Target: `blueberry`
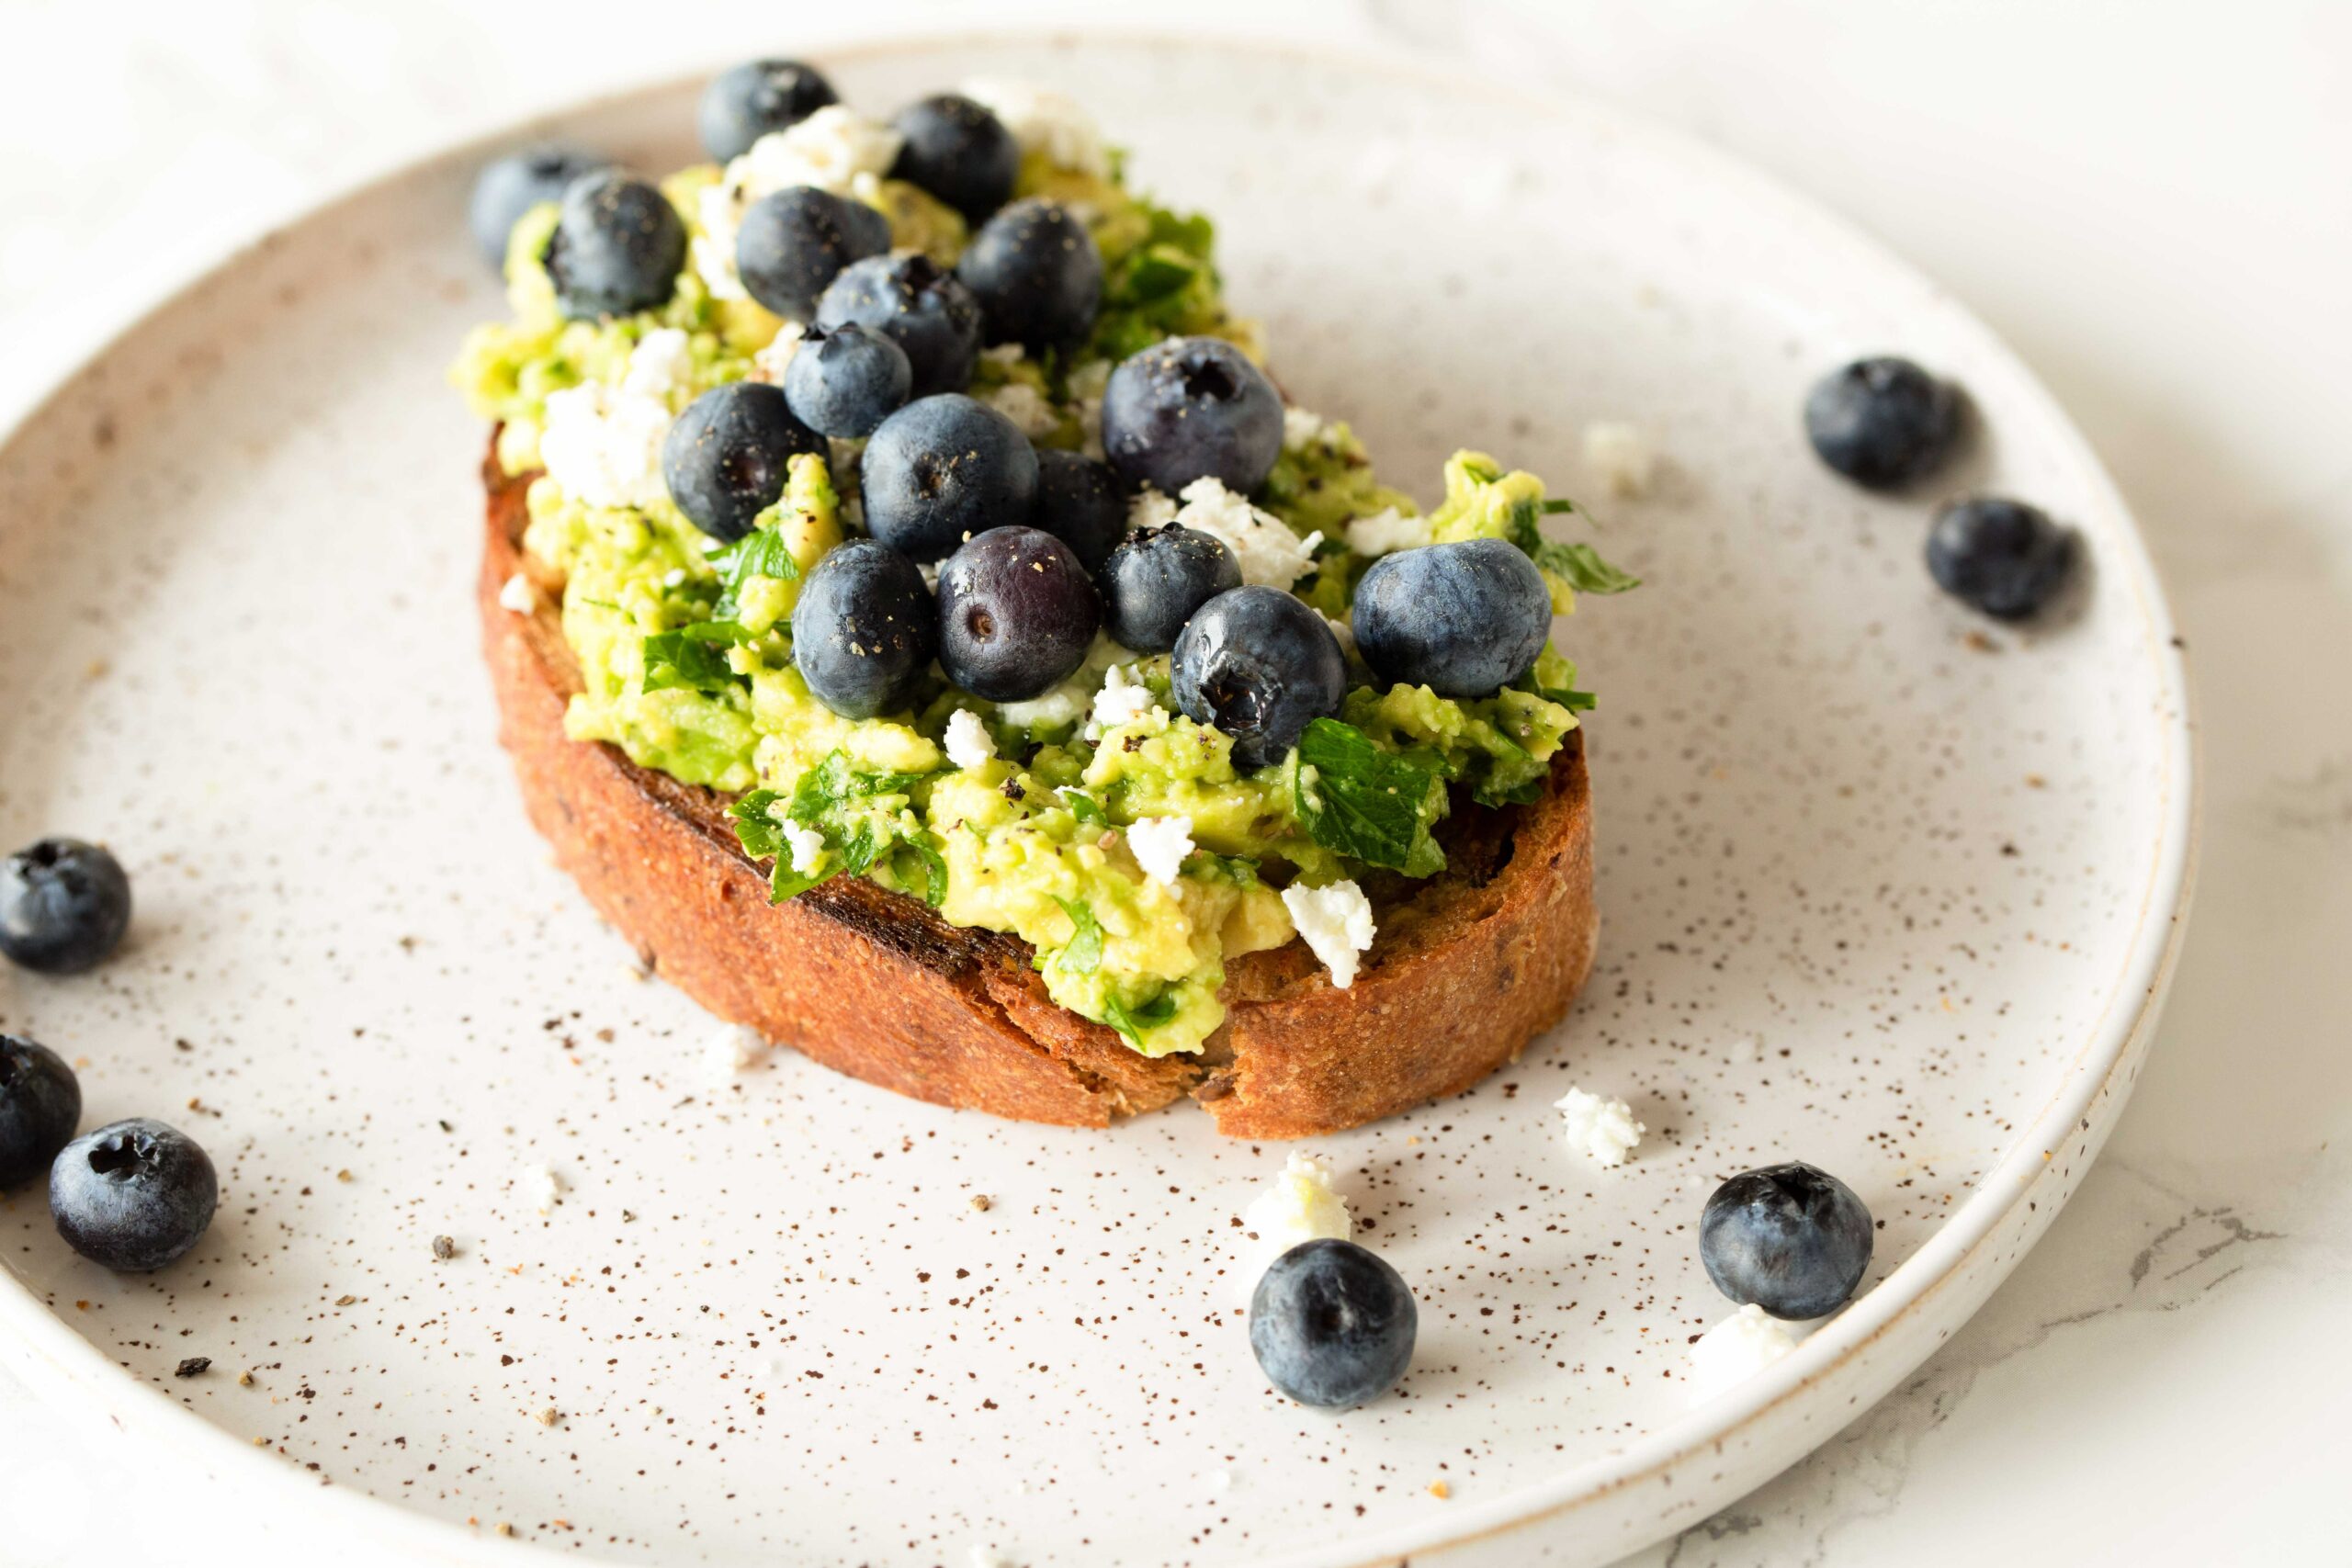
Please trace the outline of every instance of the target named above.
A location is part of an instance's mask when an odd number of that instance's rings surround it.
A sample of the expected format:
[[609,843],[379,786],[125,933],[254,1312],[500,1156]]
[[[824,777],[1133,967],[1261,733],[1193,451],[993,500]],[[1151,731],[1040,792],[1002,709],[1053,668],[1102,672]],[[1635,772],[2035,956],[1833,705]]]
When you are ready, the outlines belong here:
[[610,169],[582,175],[567,187],[561,199],[559,222],[541,257],[564,317],[575,320],[628,314],[658,307],[671,299],[686,254],[686,234],[679,214],[656,186]]
[[1551,594],[1541,573],[1522,549],[1501,539],[1477,538],[1400,551],[1377,558],[1360,579],[1350,622],[1365,663],[1386,682],[1427,686],[1442,696],[1459,699],[1489,695],[1527,672],[1546,643],[1552,622]]
[[214,1168],[203,1150],[184,1134],[158,1121],[137,1118],[106,1126],[66,1145],[51,1169],[50,1195],[52,1215],[60,1233],[77,1254],[116,1271],[142,1272],[159,1269],[186,1254],[202,1238],[213,1216],[219,1193]]
[[957,275],[979,302],[989,344],[1018,343],[1035,352],[1080,343],[1091,333],[1101,299],[1103,270],[1100,253],[1086,226],[1059,203],[1030,197],[1001,209],[975,234],[956,265]]
[[828,79],[810,66],[791,60],[761,60],[734,66],[709,82],[699,101],[697,121],[700,138],[710,157],[722,164],[741,155],[763,135],[783,130],[839,99]]
[[1281,454],[1283,402],[1269,379],[1235,346],[1218,338],[1170,338],[1129,357],[1109,378],[1102,410],[1102,435],[1109,464],[1131,485],[1150,484],[1173,496],[1201,477],[1215,477],[1238,494],[1257,491]]
[[918,561],[937,560],[971,537],[994,528],[1029,523],[1037,491],[1039,468],[1035,453],[1017,425],[1003,414],[960,393],[919,398],[881,422],[860,457],[862,491],[867,528],[873,536]]
[[787,480],[789,459],[799,455],[827,456],[827,441],[793,416],[785,391],[768,383],[745,381],[722,385],[702,394],[676,420],[663,442],[662,458],[663,479],[678,509],[704,533],[729,542],[751,533],[758,515],[779,501]]
[[1792,1162],[1742,1173],[1724,1183],[1707,1201],[1700,1225],[1700,1257],[1712,1281],[1735,1303],[1756,1304],[1775,1317],[1796,1320],[1820,1317],[1837,1310],[1851,1297],[1870,1261],[1873,1237],[1871,1219],[1861,1201],[1843,1183],[1809,1164]]
[[1808,437],[1823,462],[1858,483],[1878,489],[1899,487],[1923,477],[1942,461],[1953,446],[1958,430],[1959,400],[1953,389],[1907,359],[1886,356],[1854,361],[1817,381],[1804,403],[1804,421]]
[[579,176],[610,167],[610,160],[594,153],[550,143],[535,144],[492,161],[480,171],[469,205],[468,220],[475,243],[494,270],[503,272],[510,233],[514,224],[533,207],[560,200],[568,186]]
[[1075,452],[1045,447],[1036,453],[1040,474],[1033,524],[1070,546],[1091,572],[1098,573],[1127,529],[1127,500],[1107,465]]
[[78,1082],[71,1068],[47,1047],[30,1041],[0,1034],[0,1189],[9,1188],[49,1169],[56,1155],[73,1136],[83,1109]]
[[1240,772],[1252,772],[1283,759],[1311,719],[1336,715],[1348,682],[1344,655],[1330,627],[1317,612],[1288,593],[1268,586],[1243,586],[1220,594],[1196,610],[1175,643],[1172,690],[1182,711],[1196,722],[1213,725],[1232,738],[1232,764]]
[[1979,498],[1951,502],[1937,513],[1925,547],[1928,568],[1939,587],[1980,611],[2003,619],[2023,619],[2039,612],[2067,578],[2075,558],[2075,537],[2038,508],[2005,499]]
[[1135,529],[1113,552],[1100,573],[1105,605],[1105,631],[1122,646],[1138,652],[1157,653],[1173,650],[1186,624],[1212,598],[1242,586],[1238,562],[1232,549],[1214,536],[1170,523],[1156,530]]
[[776,314],[804,321],[812,314],[822,293],[849,264],[888,252],[891,241],[888,220],[873,207],[806,186],[789,187],[762,197],[745,211],[739,231],[736,259],[741,281],[752,298]]
[[908,402],[912,372],[906,355],[894,341],[877,331],[852,322],[831,329],[810,329],[786,367],[783,386],[793,413],[808,427],[830,437],[859,438],[870,435],[886,418]]
[[48,838],[0,862],[0,954],[26,968],[54,976],[86,971],[109,956],[120,943],[131,918],[132,901],[129,879],[114,856],[104,848],[69,838]]
[[922,683],[935,652],[936,619],[933,595],[914,562],[874,539],[852,540],[826,554],[805,579],[791,618],[796,663],[813,694],[833,712],[853,719],[870,718],[905,707]]
[[992,113],[973,100],[951,93],[923,98],[901,110],[891,124],[906,139],[891,172],[894,177],[913,183],[978,224],[1011,198],[1019,173],[1021,155],[1017,141]]
[[980,310],[963,284],[922,254],[869,257],[848,265],[820,296],[813,322],[827,329],[852,321],[886,333],[906,352],[913,370],[914,396],[961,390],[970,379],[981,343]]
[[1082,663],[1101,622],[1101,602],[1081,561],[1067,544],[1034,527],[996,528],[970,539],[944,561],[939,573],[939,657],[942,668],[956,686],[990,702],[1016,702],[1039,696],[1065,680]]
[[1276,1389],[1297,1403],[1321,1408],[1342,1408],[1366,1403],[1393,1388],[1411,1364],[1419,1313],[1411,1290],[1386,1260],[1353,1242],[1325,1238],[1305,1242],[1286,1251],[1266,1270],[1254,1290],[1249,1314],[1250,1343],[1261,1370]]

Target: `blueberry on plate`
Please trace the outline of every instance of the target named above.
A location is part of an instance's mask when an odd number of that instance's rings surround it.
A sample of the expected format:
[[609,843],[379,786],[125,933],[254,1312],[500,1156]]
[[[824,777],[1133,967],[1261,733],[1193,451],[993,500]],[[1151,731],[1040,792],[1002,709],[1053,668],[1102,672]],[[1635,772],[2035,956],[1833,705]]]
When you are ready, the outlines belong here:
[[1156,653],[1172,651],[1186,624],[1207,601],[1242,585],[1238,561],[1231,548],[1215,536],[1170,523],[1156,530],[1134,529],[1113,552],[1099,574],[1105,604],[1105,631],[1122,646],[1138,652]]
[[1959,424],[1959,399],[1953,388],[1905,358],[1883,356],[1857,360],[1823,378],[1811,390],[1804,407],[1804,423],[1811,444],[1825,463],[1859,484],[1878,489],[1899,487],[1924,477],[1942,461],[1954,445]]
[[909,400],[912,372],[906,355],[893,340],[877,331],[852,322],[832,329],[810,328],[787,365],[782,385],[792,412],[804,424],[826,436],[847,439],[865,437]]
[[1255,1288],[1249,1314],[1250,1343],[1261,1370],[1279,1393],[1303,1404],[1321,1408],[1343,1408],[1366,1403],[1393,1388],[1411,1364],[1419,1313],[1410,1288],[1385,1260],[1354,1242],[1322,1237],[1288,1249],[1270,1266]]
[[760,513],[776,503],[787,483],[789,459],[799,455],[827,456],[827,441],[794,416],[784,390],[769,383],[748,381],[724,384],[700,395],[676,420],[662,443],[662,462],[663,480],[679,510],[704,533],[730,543],[751,532]]
[[569,186],[580,176],[611,167],[611,161],[601,155],[553,143],[538,143],[507,154],[484,164],[477,178],[468,208],[469,226],[476,244],[493,270],[503,272],[509,237],[514,223],[535,206],[560,200]]
[[797,61],[772,59],[746,62],[726,71],[707,84],[698,105],[697,126],[703,145],[713,159],[723,164],[745,152],[760,137],[786,128],[839,100],[833,86],[819,71]]
[[34,1042],[0,1034],[0,1190],[11,1187],[49,1169],[58,1152],[71,1140],[79,1121],[82,1105],[78,1081],[70,1067],[50,1049]]
[[567,187],[560,201],[559,221],[541,256],[561,312],[569,320],[591,320],[650,310],[669,301],[686,255],[686,233],[677,211],[655,186],[609,169],[582,175]]
[[119,947],[131,919],[132,900],[129,880],[119,862],[106,848],[69,838],[45,839],[0,862],[0,954],[24,968],[59,976],[85,972],[108,957]]
[[1129,485],[1149,484],[1173,496],[1202,477],[1215,477],[1238,494],[1252,493],[1261,486],[1281,454],[1283,419],[1282,399],[1269,379],[1235,345],[1215,337],[1183,337],[1166,340],[1129,357],[1114,370],[1107,384],[1102,412],[1102,437],[1109,463]]
[[1074,550],[1052,536],[1029,526],[996,528],[971,538],[942,564],[938,582],[939,658],[942,669],[958,688],[991,702],[1014,702],[1037,697],[1067,679],[1083,661],[1101,622],[1098,592]]
[[1038,487],[1032,524],[1071,546],[1091,572],[1098,572],[1127,531],[1127,500],[1108,466],[1077,452],[1044,447],[1036,452],[1039,469]]
[[1356,643],[1367,665],[1386,682],[1428,686],[1441,696],[1461,699],[1488,695],[1527,672],[1544,646],[1553,621],[1550,593],[1543,576],[1523,550],[1501,539],[1476,538],[1399,551],[1377,558],[1360,580],[1350,619]]
[[804,185],[776,191],[756,201],[745,211],[739,230],[736,259],[741,281],[752,297],[774,312],[798,321],[808,321],[824,291],[850,264],[888,252],[891,241],[888,219],[873,207]]
[[2037,614],[2064,582],[2075,559],[2075,537],[2036,507],[2006,499],[1978,498],[1951,502],[1938,512],[1928,535],[1926,552],[1929,572],[1943,590],[1982,612],[2004,619],[2022,619]]
[[1866,1270],[1873,1248],[1871,1216],[1857,1195],[1842,1182],[1809,1164],[1792,1162],[1742,1173],[1724,1182],[1706,1201],[1701,1223],[1699,1253],[1711,1280],[1736,1303],[1755,1304],[1775,1317],[1795,1320],[1816,1318],[1836,1311],[1850,1298]]
[[990,529],[1030,522],[1038,485],[1039,462],[1026,437],[1007,416],[958,392],[920,398],[888,417],[875,431],[860,458],[862,492],[867,529],[874,536],[918,561],[937,560],[968,539]]
[[852,540],[827,553],[805,578],[791,617],[795,660],[812,694],[835,713],[853,719],[870,718],[905,707],[919,688],[935,654],[936,623],[933,597],[913,561],[873,539]]
[[141,1272],[157,1269],[183,1256],[202,1238],[213,1216],[219,1193],[214,1168],[203,1150],[182,1132],[152,1119],[136,1119],[111,1123],[64,1146],[51,1169],[50,1194],[52,1215],[60,1234],[77,1253],[110,1270]]
[[1011,198],[1018,175],[1021,155],[1017,141],[992,112],[971,99],[952,93],[922,98],[902,109],[891,122],[905,141],[890,174],[915,185],[963,214],[970,221],[978,224]]
[[844,268],[820,298],[813,323],[828,329],[852,321],[881,331],[899,344],[911,362],[915,397],[961,390],[970,380],[981,343],[980,310],[962,283],[922,254],[896,256],[879,255],[860,260]]
[[957,263],[956,272],[981,307],[988,343],[1019,343],[1034,352],[1080,343],[1091,332],[1100,303],[1104,275],[1100,253],[1086,226],[1059,203],[1032,197],[1002,208],[977,231]]
[[1318,613],[1287,592],[1253,584],[1218,594],[1194,612],[1174,645],[1172,692],[1185,716],[1231,736],[1233,766],[1241,773],[1253,772],[1283,759],[1311,719],[1337,715],[1347,686],[1346,659],[1330,626]]

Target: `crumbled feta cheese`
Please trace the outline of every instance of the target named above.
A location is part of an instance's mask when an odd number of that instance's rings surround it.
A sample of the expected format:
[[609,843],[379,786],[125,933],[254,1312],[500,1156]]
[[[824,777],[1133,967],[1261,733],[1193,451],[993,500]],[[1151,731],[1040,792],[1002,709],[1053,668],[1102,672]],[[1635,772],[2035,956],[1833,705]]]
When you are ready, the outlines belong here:
[[1582,434],[1583,454],[1587,465],[1595,471],[1612,496],[1633,498],[1645,493],[1655,474],[1655,456],[1644,435],[1634,425],[1619,422],[1595,422],[1586,425]]
[[1099,740],[1104,732],[1136,719],[1159,706],[1146,682],[1131,675],[1125,667],[1114,666],[1105,673],[1105,683],[1095,698],[1091,715],[1084,732],[1088,741]]
[[785,129],[763,136],[728,165],[721,179],[699,194],[697,211],[701,231],[693,238],[692,263],[716,299],[745,299],[734,254],[742,216],[751,205],[767,195],[793,186],[808,186],[843,197],[857,195],[861,175],[870,180],[887,175],[904,141],[898,131],[839,104],[828,106]]
[[980,360],[1008,369],[1023,362],[1026,357],[1024,346],[1018,343],[1007,343],[983,348],[979,354]]
[[1183,860],[1194,850],[1191,818],[1180,815],[1140,819],[1125,829],[1129,849],[1145,873],[1158,882],[1171,886],[1177,882]]
[[825,847],[824,836],[820,830],[787,820],[776,824],[788,851],[788,868],[796,875],[808,875],[813,872]]
[[1323,617],[1340,646],[1345,658],[1352,660],[1356,657],[1357,648],[1351,626],[1348,620],[1332,617],[1327,615]]
[[[918,570],[928,590],[936,592],[942,563],[936,560],[918,563]],[[1042,701],[1046,699],[1035,699],[1032,701]]]
[[996,755],[995,744],[986,726],[973,710],[958,708],[951,715],[945,727],[944,748],[951,762],[959,769],[968,770],[979,767]]
[[1175,521],[1180,510],[1174,500],[1146,484],[1129,502],[1128,523],[1131,529],[1155,530]]
[[664,399],[685,389],[691,378],[691,355],[689,335],[682,329],[662,328],[649,332],[633,346],[620,386],[623,392]]
[[1285,450],[1297,451],[1308,446],[1325,434],[1328,427],[1321,416],[1302,408],[1286,406],[1283,413],[1283,444]]
[[1079,414],[1082,434],[1081,449],[1084,455],[1099,460],[1103,457],[1101,422],[1102,401],[1113,366],[1109,360],[1097,359],[1085,362],[1070,371],[1064,386]]
[[1431,528],[1426,517],[1404,514],[1393,506],[1373,514],[1350,521],[1345,526],[1345,538],[1350,549],[1362,556],[1375,557],[1428,545],[1431,539]]
[[1358,954],[1370,949],[1377,932],[1370,902],[1355,881],[1349,878],[1314,888],[1295,884],[1283,890],[1282,898],[1301,938],[1329,971],[1332,984],[1339,988],[1351,988],[1358,969]]
[[[1202,477],[1182,491],[1182,506],[1173,513],[1173,522],[1213,536],[1225,542],[1237,557],[1244,583],[1286,589],[1313,567],[1313,548],[1322,536],[1318,531],[1302,539],[1277,517],[1256,507],[1213,477]],[[1151,495],[1148,491],[1131,506],[1131,523]]]
[[1707,1330],[1690,1347],[1689,1354],[1690,1372],[1690,1395],[1693,1404],[1702,1403],[1731,1389],[1792,1351],[1799,1342],[1786,1325],[1752,1303]]
[[1574,1087],[1555,1105],[1564,1115],[1566,1141],[1572,1149],[1581,1149],[1599,1165],[1614,1168],[1623,1164],[1626,1156],[1639,1143],[1646,1126],[1634,1118],[1630,1106],[1622,1100],[1603,1098]]
[[1353,1223],[1345,1201],[1332,1189],[1330,1163],[1320,1157],[1293,1150],[1283,1170],[1252,1201],[1242,1216],[1245,1249],[1234,1277],[1238,1298],[1246,1303],[1266,1269],[1290,1248],[1312,1239],[1351,1239]]
[[1000,705],[999,715],[1005,725],[1039,731],[1057,731],[1077,724],[1088,714],[1095,699],[1098,683],[1112,665],[1136,657],[1104,634],[1098,633],[1080,668],[1062,682],[1036,698]]
[[714,1087],[722,1088],[733,1083],[740,1074],[758,1061],[766,1048],[766,1043],[754,1032],[743,1026],[731,1024],[723,1027],[711,1035],[706,1043],[702,1061],[706,1080]]
[[1016,80],[984,78],[966,82],[961,93],[989,109],[1005,127],[1024,152],[1038,152],[1057,167],[1099,177],[1109,175],[1109,152],[1096,123],[1077,101],[1061,92]]
[[541,460],[550,479],[571,498],[592,507],[646,507],[666,499],[659,453],[673,419],[670,399],[685,385],[685,333],[669,328],[650,333],[635,346],[618,386],[592,383],[548,393],[539,446]]
[[537,591],[526,575],[517,572],[510,577],[502,587],[497,600],[502,608],[517,615],[529,615],[537,610],[538,604]]
[[768,344],[756,352],[753,357],[753,378],[780,385],[783,381],[789,363],[798,350],[805,337],[805,327],[797,321],[786,321]]
[[1061,417],[1050,400],[1035,387],[1025,382],[1014,381],[997,386],[983,394],[982,400],[1012,421],[1024,434],[1034,439],[1057,429]]
[[543,1164],[534,1164],[523,1168],[514,1178],[514,1185],[517,1195],[532,1204],[537,1213],[547,1215],[560,1203],[562,1186],[560,1179],[550,1168]]

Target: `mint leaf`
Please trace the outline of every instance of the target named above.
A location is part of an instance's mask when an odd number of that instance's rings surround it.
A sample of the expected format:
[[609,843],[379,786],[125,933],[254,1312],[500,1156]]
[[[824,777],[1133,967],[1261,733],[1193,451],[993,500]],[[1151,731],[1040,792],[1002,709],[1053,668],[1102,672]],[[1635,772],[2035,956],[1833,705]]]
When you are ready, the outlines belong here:
[[723,647],[751,641],[751,635],[733,621],[709,621],[649,636],[644,642],[645,669],[643,689],[647,692],[683,687],[716,695],[736,683],[737,678],[728,661]]
[[796,784],[788,811],[791,820],[803,825],[812,824],[832,807],[857,797],[903,793],[924,775],[906,773],[860,773],[853,768],[844,751],[837,750],[829,754],[818,766],[805,772]]
[[1143,1047],[1142,1031],[1166,1024],[1173,1017],[1176,1010],[1176,999],[1172,991],[1164,990],[1150,1002],[1132,1010],[1123,1006],[1114,994],[1106,995],[1103,1021],[1124,1036],[1139,1050]]
[[1363,731],[1332,718],[1311,720],[1300,738],[1294,787],[1295,809],[1315,842],[1358,860],[1423,877],[1442,870],[1445,857],[1430,831],[1443,806],[1442,784],[1434,770],[1380,750]]
[[1086,793],[1071,788],[1064,787],[1057,792],[1078,823],[1081,825],[1109,827],[1111,821],[1102,807]]
[[780,856],[785,851],[781,833],[771,818],[770,808],[779,797],[775,791],[762,789],[748,794],[729,807],[729,815],[735,819],[737,835],[746,852],[756,860]]
[[1578,592],[1603,595],[1622,592],[1639,586],[1640,580],[1602,560],[1589,544],[1541,540],[1529,552],[1538,567],[1555,574]]
[[926,881],[923,896],[927,904],[935,910],[943,905],[947,889],[947,870],[944,858],[936,849],[921,840],[909,840],[906,846],[924,866]]
[[1574,513],[1578,510],[1573,501],[1564,497],[1546,499],[1541,502],[1540,511],[1546,515],[1554,515]]
[[1597,707],[1597,694],[1591,692],[1574,689],[1549,688],[1539,688],[1539,694],[1547,700],[1566,708],[1572,712],[1589,711]]
[[1074,974],[1091,974],[1099,966],[1103,949],[1104,932],[1091,909],[1083,901],[1062,898],[1056,895],[1056,900],[1073,921],[1076,934],[1062,953],[1061,966]]

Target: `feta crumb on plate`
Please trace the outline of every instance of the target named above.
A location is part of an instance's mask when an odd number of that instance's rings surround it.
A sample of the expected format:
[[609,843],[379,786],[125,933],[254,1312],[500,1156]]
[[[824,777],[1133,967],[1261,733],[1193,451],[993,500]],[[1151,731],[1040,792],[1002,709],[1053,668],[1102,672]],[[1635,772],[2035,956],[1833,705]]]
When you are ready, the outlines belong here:
[[514,1187],[518,1196],[531,1203],[537,1213],[547,1216],[560,1201],[562,1184],[556,1173],[545,1164],[532,1164],[523,1168],[514,1179]]
[[1655,473],[1655,454],[1638,428],[1628,423],[1605,421],[1587,423],[1582,437],[1584,457],[1611,495],[1623,498],[1639,497],[1647,491]]
[[510,577],[501,588],[497,601],[503,609],[517,615],[530,615],[537,609],[538,598],[535,586],[525,574],[518,572]]
[[1370,558],[1430,544],[1431,527],[1425,517],[1404,514],[1393,506],[1374,513],[1350,521],[1345,526],[1345,540],[1351,551]]
[[1295,884],[1282,891],[1282,899],[1301,938],[1329,971],[1332,984],[1339,988],[1351,988],[1358,969],[1358,955],[1370,948],[1377,932],[1370,902],[1355,881],[1348,878],[1316,888]]
[[1637,1146],[1646,1125],[1635,1120],[1628,1104],[1622,1100],[1604,1098],[1573,1087],[1555,1106],[1564,1115],[1566,1141],[1571,1148],[1582,1150],[1600,1165],[1611,1168],[1623,1165],[1628,1153]]
[[1252,1201],[1242,1216],[1247,1248],[1234,1277],[1238,1298],[1246,1303],[1268,1266],[1291,1248],[1311,1239],[1351,1239],[1353,1222],[1346,1202],[1332,1187],[1332,1169],[1327,1159],[1293,1150],[1283,1170]]
[[1690,1393],[1692,1403],[1701,1403],[1723,1393],[1795,1349],[1798,1340],[1785,1325],[1752,1303],[1707,1330],[1690,1348]]
[[766,1048],[765,1042],[753,1031],[744,1026],[732,1024],[724,1026],[712,1034],[706,1043],[702,1061],[706,1078],[714,1088],[723,1088],[732,1084],[742,1071],[756,1063]]
[[995,744],[985,725],[972,710],[959,708],[952,714],[945,728],[944,748],[949,760],[959,769],[968,770],[979,767],[996,755]]
[[1180,815],[1140,819],[1125,829],[1129,849],[1146,874],[1161,884],[1172,886],[1179,877],[1183,860],[1193,851],[1191,818]]

